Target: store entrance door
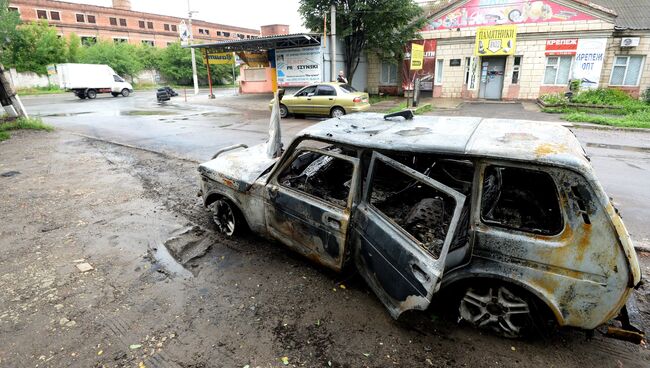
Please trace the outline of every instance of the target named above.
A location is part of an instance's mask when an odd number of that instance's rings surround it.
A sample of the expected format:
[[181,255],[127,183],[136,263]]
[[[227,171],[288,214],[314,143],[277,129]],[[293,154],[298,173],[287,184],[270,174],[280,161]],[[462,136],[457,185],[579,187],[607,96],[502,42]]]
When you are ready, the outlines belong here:
[[481,98],[493,100],[500,100],[502,96],[505,70],[505,65],[507,56],[498,56],[496,57],[483,57],[481,61],[481,80],[479,93],[479,97]]

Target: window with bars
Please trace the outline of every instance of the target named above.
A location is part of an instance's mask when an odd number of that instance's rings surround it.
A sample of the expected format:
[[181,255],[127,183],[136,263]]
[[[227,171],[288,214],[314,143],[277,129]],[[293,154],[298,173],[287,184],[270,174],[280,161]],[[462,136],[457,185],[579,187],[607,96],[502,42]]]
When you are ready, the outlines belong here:
[[37,15],[38,20],[39,19],[43,19],[47,20],[48,19],[47,12],[46,10],[38,10],[36,11]]
[[77,12],[76,17],[76,21],[79,23],[85,23],[85,18],[84,14],[78,14]]
[[381,85],[395,85],[397,82],[397,64],[383,61],[381,65],[380,80]]
[[93,24],[97,23],[96,22],[96,17],[93,15],[87,15],[87,22]]
[[548,85],[566,85],[570,79],[572,62],[573,62],[573,56],[548,56],[546,59],[546,64],[543,84]]
[[643,56],[639,55],[631,55],[629,56],[616,56],[609,84],[613,86],[637,86],[639,83],[643,62]]
[[113,17],[109,17],[109,21],[110,25],[115,26],[117,26],[117,18]]

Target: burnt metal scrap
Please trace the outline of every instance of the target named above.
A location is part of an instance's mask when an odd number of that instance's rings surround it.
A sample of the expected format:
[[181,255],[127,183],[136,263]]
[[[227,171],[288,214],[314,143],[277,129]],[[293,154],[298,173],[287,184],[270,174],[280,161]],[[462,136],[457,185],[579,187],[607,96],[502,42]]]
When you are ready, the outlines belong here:
[[[641,277],[637,257],[625,226],[596,178],[584,151],[572,133],[562,126],[536,122],[454,117],[421,117],[411,120],[385,120],[380,114],[357,114],[322,122],[302,131],[281,156],[268,155],[270,143],[279,141],[277,135],[267,144],[248,148],[236,146],[199,166],[201,191],[206,207],[216,202],[214,220],[223,222],[229,236],[246,227],[261,235],[280,242],[316,262],[337,271],[352,263],[395,319],[407,310],[428,308],[437,292],[451,291],[461,320],[478,327],[493,330],[506,337],[518,337],[528,332],[543,313],[559,325],[592,330],[620,314]],[[640,333],[623,325],[618,329]]]

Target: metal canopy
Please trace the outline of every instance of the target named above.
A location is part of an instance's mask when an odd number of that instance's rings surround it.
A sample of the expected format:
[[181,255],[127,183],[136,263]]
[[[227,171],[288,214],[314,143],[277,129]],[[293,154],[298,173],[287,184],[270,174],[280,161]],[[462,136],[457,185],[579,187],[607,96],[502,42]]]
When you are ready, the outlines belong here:
[[209,49],[214,52],[227,52],[250,51],[255,51],[312,46],[317,46],[321,44],[321,34],[317,33],[303,33],[299,34],[281,35],[262,37],[253,39],[222,41],[213,43],[195,44],[188,47],[202,49]]

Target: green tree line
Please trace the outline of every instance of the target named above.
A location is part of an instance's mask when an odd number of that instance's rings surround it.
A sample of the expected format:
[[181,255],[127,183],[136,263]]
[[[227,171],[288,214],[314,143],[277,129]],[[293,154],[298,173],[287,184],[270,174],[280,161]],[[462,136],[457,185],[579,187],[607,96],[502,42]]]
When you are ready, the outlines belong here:
[[[144,44],[139,45],[101,40],[90,43],[83,43],[75,33],[66,38],[58,35],[56,29],[44,21],[22,24],[13,27],[4,24],[15,20],[0,19],[0,36],[5,36],[5,42],[0,53],[0,62],[6,67],[11,67],[20,72],[34,72],[40,74],[47,74],[47,65],[62,63],[79,63],[106,64],[112,67],[121,76],[132,79],[145,69],[157,69],[167,82],[180,85],[192,84],[191,52],[176,42],[163,49]],[[212,83],[217,84],[232,83],[232,70],[230,65],[212,65],[211,69]],[[201,56],[197,54],[197,68],[199,84],[207,85],[207,72]],[[4,13],[10,18],[12,12]]]

